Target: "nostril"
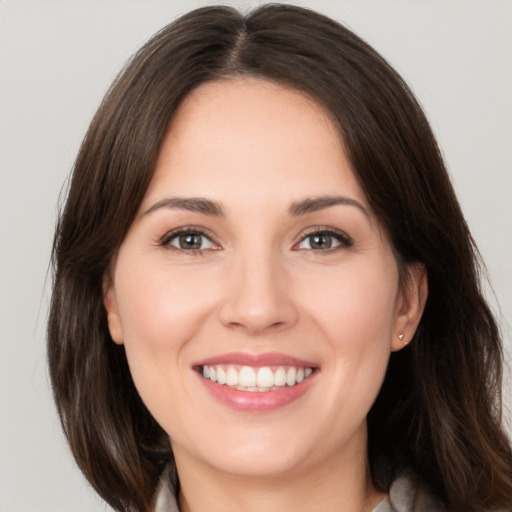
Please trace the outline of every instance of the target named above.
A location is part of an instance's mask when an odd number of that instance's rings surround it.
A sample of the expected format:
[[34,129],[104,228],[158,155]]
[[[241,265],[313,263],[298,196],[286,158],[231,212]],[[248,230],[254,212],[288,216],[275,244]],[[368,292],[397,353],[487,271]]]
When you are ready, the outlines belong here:
[[234,268],[230,277],[231,281],[226,283],[226,291],[225,300],[220,309],[220,318],[223,324],[233,329],[241,330],[254,334],[282,329],[295,324],[298,317],[293,298],[288,292],[282,277],[276,276],[276,264],[269,262],[265,265],[252,265],[244,259],[244,270]]
[[261,317],[257,318],[254,317],[250,318],[246,318],[242,321],[234,322],[230,322],[226,324],[229,328],[239,331],[246,332],[250,334],[255,334],[278,331],[279,330],[287,327],[288,323],[284,321],[277,321],[273,322]]

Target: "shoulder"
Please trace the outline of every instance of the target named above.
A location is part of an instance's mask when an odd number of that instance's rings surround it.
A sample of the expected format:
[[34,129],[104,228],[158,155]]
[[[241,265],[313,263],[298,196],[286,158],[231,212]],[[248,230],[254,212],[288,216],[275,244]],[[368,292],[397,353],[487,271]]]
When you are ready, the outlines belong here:
[[441,502],[428,491],[427,487],[423,485],[411,472],[405,472],[398,477],[393,483],[390,489],[389,496],[378,504],[372,512],[446,512],[446,509]]

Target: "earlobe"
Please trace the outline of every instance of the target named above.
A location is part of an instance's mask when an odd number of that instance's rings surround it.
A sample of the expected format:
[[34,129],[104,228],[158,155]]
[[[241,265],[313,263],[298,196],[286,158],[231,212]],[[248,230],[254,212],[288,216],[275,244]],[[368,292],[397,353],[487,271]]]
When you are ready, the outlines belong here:
[[120,345],[123,344],[123,331],[114,290],[113,285],[110,283],[104,285],[104,294],[103,298],[104,302],[104,306],[106,310],[108,326],[111,338],[115,343]]
[[428,295],[428,281],[426,269],[423,264],[417,263],[409,266],[407,270],[407,275],[402,285],[401,298],[395,322],[394,330],[391,342],[391,350],[396,352],[409,344],[416,330],[421,319]]

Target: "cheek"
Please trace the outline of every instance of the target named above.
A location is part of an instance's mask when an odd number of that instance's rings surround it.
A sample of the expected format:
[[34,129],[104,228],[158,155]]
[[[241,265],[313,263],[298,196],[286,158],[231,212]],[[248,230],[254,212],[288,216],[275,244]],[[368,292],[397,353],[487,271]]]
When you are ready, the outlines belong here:
[[392,266],[381,269],[376,266],[334,274],[327,291],[318,289],[315,293],[314,308],[310,313],[323,337],[328,343],[333,356],[324,368],[331,376],[334,388],[339,391],[342,397],[333,395],[333,400],[343,400],[354,413],[353,418],[362,418],[366,415],[380,388],[389,360],[394,323],[398,288],[398,274],[394,272]]
[[192,337],[199,324],[199,320],[211,302],[211,294],[200,289],[202,279],[185,269],[178,269],[161,264],[140,266],[132,265],[128,261],[129,272],[123,269],[123,265],[119,265],[119,275],[129,275],[130,279],[119,279],[116,285],[120,313],[127,349],[139,344],[144,349],[172,348],[179,346],[183,341]]
[[[136,261],[124,260],[119,258],[117,268],[116,292],[124,337],[124,345],[131,374],[136,388],[146,406],[161,425],[167,425],[172,417],[169,411],[186,409],[193,399],[189,391],[183,384],[183,375],[189,372],[191,340],[196,336],[212,306],[212,291],[198,289],[205,281],[186,269],[177,269],[163,263],[141,264]],[[169,390],[180,390],[170,394]]]
[[168,395],[169,387],[173,388],[179,384],[178,380],[181,370],[187,370],[187,354],[190,349],[189,341],[194,338],[201,327],[212,303],[211,292],[202,292],[198,287],[203,281],[185,269],[177,269],[160,262],[149,264],[139,264],[135,261],[119,259],[118,264],[118,278],[116,282],[116,292],[124,337],[124,344],[131,374],[139,393],[150,410],[163,410],[170,404],[162,403]]
[[337,271],[331,273],[328,280],[316,280],[316,284],[309,298],[305,303],[309,303],[309,307],[314,309],[313,316],[318,319],[318,323],[328,334],[328,338],[340,346],[357,351],[363,351],[372,346],[386,342],[388,349],[396,314],[396,306],[398,290],[398,274],[393,266],[385,266],[369,265],[355,268],[341,268]]

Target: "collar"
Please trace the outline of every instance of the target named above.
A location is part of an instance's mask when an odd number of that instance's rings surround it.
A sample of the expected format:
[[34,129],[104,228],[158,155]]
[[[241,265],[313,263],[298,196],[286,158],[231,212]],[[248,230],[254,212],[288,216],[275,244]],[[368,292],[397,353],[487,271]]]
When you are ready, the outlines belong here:
[[[392,484],[388,497],[384,499],[374,508],[372,512],[444,512],[445,508],[437,499],[433,497],[419,481],[412,472],[406,471],[399,476]],[[156,491],[154,504],[152,512],[179,512],[179,508],[172,484],[172,473],[171,466],[167,465],[162,474]]]

